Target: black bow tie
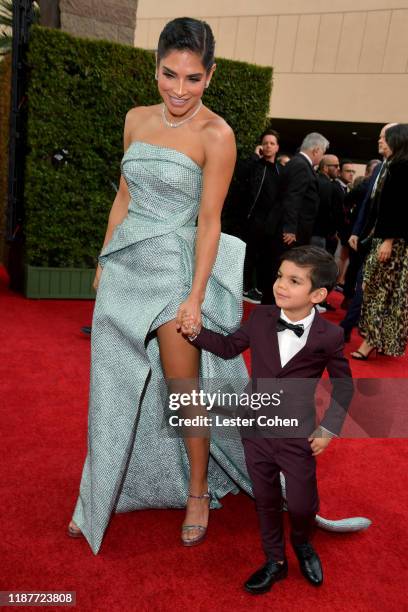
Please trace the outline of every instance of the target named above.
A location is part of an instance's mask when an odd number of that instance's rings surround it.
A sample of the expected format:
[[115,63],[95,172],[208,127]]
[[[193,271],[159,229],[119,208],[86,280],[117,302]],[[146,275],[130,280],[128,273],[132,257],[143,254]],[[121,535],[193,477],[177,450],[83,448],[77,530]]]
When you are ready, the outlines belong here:
[[292,324],[287,322],[281,318],[279,318],[277,322],[277,332],[283,331],[286,329],[288,329],[294,332],[299,338],[303,335],[304,331],[304,328],[302,324],[296,324],[298,325]]

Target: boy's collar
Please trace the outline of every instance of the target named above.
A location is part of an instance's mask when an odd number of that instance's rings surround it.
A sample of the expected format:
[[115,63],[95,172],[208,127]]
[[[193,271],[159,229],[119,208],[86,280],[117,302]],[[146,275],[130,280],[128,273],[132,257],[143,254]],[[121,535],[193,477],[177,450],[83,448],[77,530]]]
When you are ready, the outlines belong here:
[[308,326],[313,320],[317,311],[313,306],[310,311],[306,316],[301,319],[294,321],[290,318],[288,316],[285,312],[284,309],[280,309],[280,315],[282,319],[289,323],[296,324],[303,324],[304,327]]
[[[320,314],[314,306],[315,314],[311,326],[308,339],[308,343],[312,340],[315,334],[326,333],[327,331],[327,326],[326,321]],[[264,308],[269,308],[269,311],[267,312],[267,316],[271,317],[271,325],[274,326],[280,315],[280,308],[275,305],[268,306],[264,306]],[[262,308],[262,306],[258,306],[258,308]]]

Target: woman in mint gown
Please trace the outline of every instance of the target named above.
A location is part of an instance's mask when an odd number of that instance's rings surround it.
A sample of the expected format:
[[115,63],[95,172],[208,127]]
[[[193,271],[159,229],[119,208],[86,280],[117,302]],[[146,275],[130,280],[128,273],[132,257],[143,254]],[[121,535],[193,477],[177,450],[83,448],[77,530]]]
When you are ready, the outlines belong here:
[[235,165],[236,153],[234,134],[225,121],[203,105],[201,98],[214,72],[214,39],[210,27],[202,21],[185,18],[169,22],[159,37],[156,77],[163,104],[133,109],[127,113],[124,131],[124,152],[120,188],[112,207],[95,281],[97,292],[92,328],[92,357],[89,411],[88,452],[83,470],[79,496],[69,528],[70,535],[84,535],[96,555],[112,513],[154,507],[187,507],[181,536],[183,545],[192,545],[202,541],[207,527],[209,508],[220,506],[218,499],[239,486],[251,492],[240,442],[236,440],[210,441],[206,436],[182,438],[166,435],[162,427],[165,404],[162,379],[182,381],[213,378],[243,381],[248,376],[242,358],[227,362],[208,353],[201,354],[182,337],[179,323],[185,311],[212,329],[229,333],[239,326],[241,315],[242,270],[245,247],[239,239],[220,234],[220,214]]
[[[68,531],[72,537],[84,536],[97,555],[112,513],[147,508],[187,507],[181,534],[182,544],[189,546],[203,542],[210,508],[220,507],[219,498],[240,488],[252,494],[240,438],[178,437],[168,434],[163,424],[166,405],[163,383],[167,379],[171,390],[186,391],[199,387],[198,382],[220,380],[242,391],[248,376],[242,356],[225,361],[205,351],[201,353],[183,338],[180,332],[182,316],[188,312],[197,328],[201,322],[214,331],[230,333],[239,326],[242,313],[242,275],[245,247],[239,239],[220,233],[220,216],[235,164],[236,150],[233,132],[223,119],[201,104],[201,98],[214,72],[214,39],[210,27],[202,21],[182,17],[168,23],[159,37],[156,79],[163,104],[131,109],[126,116],[120,186],[112,207],[94,284],[97,291],[92,327],[92,354],[88,430],[88,450],[81,479],[79,495]],[[325,522],[324,527],[342,530],[341,522]],[[345,530],[353,530],[363,525],[346,525]]]

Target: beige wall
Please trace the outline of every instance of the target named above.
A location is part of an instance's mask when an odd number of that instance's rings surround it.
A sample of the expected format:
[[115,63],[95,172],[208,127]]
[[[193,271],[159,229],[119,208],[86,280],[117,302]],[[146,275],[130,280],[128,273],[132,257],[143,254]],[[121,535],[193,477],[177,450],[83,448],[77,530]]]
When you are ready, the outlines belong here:
[[61,29],[76,36],[111,40],[120,43],[133,45],[136,19],[137,0],[60,0],[61,18]]
[[408,0],[284,0],[204,0],[191,6],[191,0],[139,0],[134,45],[146,48],[155,48],[159,34],[165,23],[174,17],[186,15],[205,19],[212,27],[217,41],[216,54],[220,56],[266,65],[274,67],[274,85],[271,100],[270,115],[277,118],[376,122],[407,121],[406,102],[408,98]]

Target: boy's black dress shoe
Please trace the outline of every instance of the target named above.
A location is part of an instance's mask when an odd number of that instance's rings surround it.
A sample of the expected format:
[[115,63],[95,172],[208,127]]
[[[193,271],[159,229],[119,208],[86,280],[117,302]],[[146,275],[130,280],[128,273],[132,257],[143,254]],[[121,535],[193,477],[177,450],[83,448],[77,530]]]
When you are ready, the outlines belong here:
[[323,573],[320,560],[310,543],[306,542],[306,543],[298,545],[293,544],[294,551],[298,559],[301,572],[308,581],[315,586],[320,586],[323,581]]
[[275,561],[268,561],[263,567],[258,570],[245,582],[244,587],[246,591],[252,594],[262,594],[268,592],[276,581],[286,578],[288,573],[288,565],[286,559],[283,564],[276,563]]

